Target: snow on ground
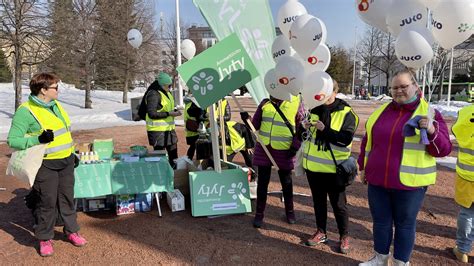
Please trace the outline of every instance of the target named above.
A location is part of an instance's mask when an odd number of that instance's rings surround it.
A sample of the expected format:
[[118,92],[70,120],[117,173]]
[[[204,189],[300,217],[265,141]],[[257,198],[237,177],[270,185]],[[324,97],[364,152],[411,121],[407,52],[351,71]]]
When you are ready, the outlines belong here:
[[[116,126],[139,125],[143,125],[145,121],[135,122],[131,120],[131,111],[130,98],[142,96],[144,92],[128,92],[128,104],[122,104],[122,92],[116,91],[103,91],[95,90],[91,92],[92,105],[93,109],[83,109],[85,96],[85,91],[77,89],[73,86],[61,83],[59,90],[59,100],[70,116],[72,125],[72,131],[76,130],[102,128]],[[14,113],[14,99],[15,95],[12,83],[0,83],[0,141],[5,141],[11,124],[12,117]],[[30,92],[28,86],[23,86],[22,96],[22,100],[26,101]]]
[[458,113],[459,110],[463,107],[471,104],[471,103],[460,101],[452,101],[451,100],[449,108],[447,105],[447,101],[441,101],[436,103],[432,103],[431,106],[432,106],[436,109],[444,116],[448,116],[457,117]]

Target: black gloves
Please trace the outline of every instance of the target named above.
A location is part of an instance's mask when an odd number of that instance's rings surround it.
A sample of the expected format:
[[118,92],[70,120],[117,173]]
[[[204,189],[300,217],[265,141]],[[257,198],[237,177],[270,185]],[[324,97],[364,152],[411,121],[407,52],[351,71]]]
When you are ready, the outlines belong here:
[[51,142],[54,140],[54,134],[52,130],[50,129],[46,129],[48,130],[44,130],[41,135],[38,136],[38,138],[39,142],[43,144]]
[[296,154],[298,150],[298,149],[293,146],[290,146],[290,149],[288,151],[288,156],[290,157],[294,157]]
[[249,120],[250,116],[248,112],[240,112],[240,114],[242,121],[245,121],[243,122],[247,121],[248,118]]

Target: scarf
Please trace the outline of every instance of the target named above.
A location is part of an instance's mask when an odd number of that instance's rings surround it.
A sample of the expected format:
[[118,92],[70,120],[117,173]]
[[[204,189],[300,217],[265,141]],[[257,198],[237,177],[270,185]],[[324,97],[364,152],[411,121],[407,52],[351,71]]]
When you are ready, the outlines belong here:
[[42,100],[36,96],[31,94],[29,96],[29,100],[38,105],[42,107],[50,109],[52,107],[56,105],[56,101],[55,100],[51,100],[51,101],[47,103]]
[[327,140],[327,135],[331,125],[331,113],[337,111],[342,110],[348,104],[341,100],[337,98],[332,104],[328,105],[324,104],[314,108],[311,111],[312,114],[318,115],[320,121],[325,125],[325,129],[322,131],[317,131],[315,141],[315,145],[317,145],[319,150],[327,151],[329,147],[329,143]]

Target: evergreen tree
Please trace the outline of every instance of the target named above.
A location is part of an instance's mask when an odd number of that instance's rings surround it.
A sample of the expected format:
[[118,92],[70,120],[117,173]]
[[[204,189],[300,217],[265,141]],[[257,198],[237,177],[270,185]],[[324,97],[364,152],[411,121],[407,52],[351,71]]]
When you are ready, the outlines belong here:
[[4,83],[8,82],[12,82],[12,74],[8,66],[6,58],[4,53],[3,50],[0,49],[0,82]]

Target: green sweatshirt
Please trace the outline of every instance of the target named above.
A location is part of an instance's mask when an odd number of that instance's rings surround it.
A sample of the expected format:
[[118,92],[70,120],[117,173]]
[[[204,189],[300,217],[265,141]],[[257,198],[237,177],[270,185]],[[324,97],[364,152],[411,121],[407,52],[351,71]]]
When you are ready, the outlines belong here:
[[[30,147],[40,144],[38,139],[38,135],[34,136],[30,136],[33,132],[37,132],[41,130],[41,127],[39,123],[27,108],[22,106],[18,108],[13,117],[11,127],[8,135],[7,142],[10,147],[19,150],[24,150]],[[47,109],[58,117],[63,121],[64,121],[57,106],[58,105],[54,105],[53,110]]]

